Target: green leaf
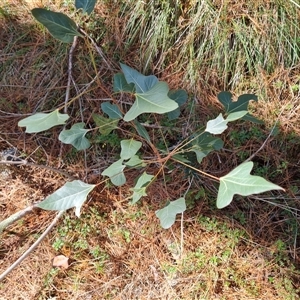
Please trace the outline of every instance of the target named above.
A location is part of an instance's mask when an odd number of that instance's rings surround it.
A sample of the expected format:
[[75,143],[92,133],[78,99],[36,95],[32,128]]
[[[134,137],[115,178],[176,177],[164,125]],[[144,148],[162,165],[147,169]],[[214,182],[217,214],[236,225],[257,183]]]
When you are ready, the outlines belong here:
[[118,128],[118,125],[119,119],[113,119],[107,118],[97,114],[92,114],[92,117],[94,121],[99,128],[99,132],[104,135],[106,135],[110,134],[113,130]]
[[243,196],[247,196],[272,190],[285,190],[279,186],[272,183],[259,176],[249,175],[253,167],[253,162],[247,162],[240,165],[226,175],[220,178],[220,183],[217,200],[217,208],[223,208],[229,205],[232,201],[234,195],[237,194]]
[[169,91],[168,96],[168,97],[176,102],[179,106],[178,108],[172,111],[167,114],[169,120],[174,120],[178,118],[180,114],[180,109],[179,107],[181,106],[187,101],[188,95],[185,90],[180,89],[178,90],[173,90]]
[[113,86],[113,91],[116,92],[125,92],[134,93],[135,89],[135,87],[134,83],[132,83],[128,84],[125,78],[124,74],[120,73],[118,73],[114,75]]
[[232,94],[229,92],[223,91],[218,94],[218,98],[219,100],[223,105],[225,109],[226,113],[230,113],[240,111],[248,111],[248,105],[250,100],[258,101],[257,96],[253,94],[246,94],[239,96],[237,101],[232,101]]
[[67,182],[66,184],[49,196],[43,201],[36,206],[46,210],[57,210],[61,211],[66,210],[73,207],[76,207],[76,216],[80,217],[80,210],[82,205],[86,199],[89,193],[94,189],[95,185],[87,184],[79,180],[76,180],[71,182]]
[[[224,107],[227,114],[228,114],[240,111],[248,111],[248,107],[250,99],[251,100],[253,100],[257,102],[258,100],[257,96],[253,94],[244,94],[240,96],[239,96],[237,101],[232,101],[232,94],[225,91],[218,94],[218,98]],[[250,114],[248,113],[241,119],[246,120],[248,120],[259,124],[263,124],[263,122],[259,120]]]
[[261,120],[260,120],[248,113],[248,114],[245,115],[242,119],[246,121],[248,121],[258,124],[263,124],[265,123]]
[[215,150],[219,150],[223,148],[224,143],[223,142],[220,138],[214,136],[207,132],[204,132],[198,137],[192,141],[192,146],[191,151],[195,153],[197,157],[197,161],[201,164],[202,159],[208,155],[211,152]]
[[121,63],[122,64],[120,64],[126,80],[128,84],[132,83],[136,86],[135,87],[137,93],[145,93],[148,91],[158,83],[158,81],[157,77],[153,75],[147,76],[145,76],[134,69],[133,69],[126,65]]
[[214,134],[220,134],[222,133],[228,128],[227,123],[230,122],[240,119],[245,116],[248,112],[249,111],[237,111],[235,112],[229,113],[225,121],[221,113],[217,118],[216,118],[207,122],[207,125],[205,131]]
[[102,172],[103,177],[104,176],[108,176],[113,184],[117,186],[120,186],[126,183],[126,178],[123,171],[126,166],[121,163],[123,163],[123,159],[120,159],[112,164]]
[[156,215],[160,220],[161,225],[164,229],[168,229],[169,228],[175,223],[176,215],[185,211],[186,209],[186,205],[185,200],[184,198],[180,198],[178,199],[170,202],[167,206],[162,209],[156,211]]
[[47,28],[51,35],[55,38],[65,43],[72,43],[74,39],[74,36],[79,36],[84,37],[78,32],[76,23],[71,19],[67,16],[65,14],[51,11],[41,8],[34,8],[31,12],[34,17]]
[[134,120],[138,116],[143,113],[156,113],[161,114],[172,111],[178,107],[178,104],[167,96],[169,89],[167,83],[163,82],[159,82],[145,93],[140,94],[136,94],[136,100],[128,112],[125,114],[124,119],[126,122]]
[[26,132],[29,133],[36,133],[44,131],[49,129],[55,126],[65,124],[65,123],[69,118],[68,114],[63,114],[59,113],[58,109],[50,113],[37,113],[22,120],[18,121],[18,126],[22,127],[26,127]]
[[110,119],[122,119],[123,117],[122,113],[121,112],[116,104],[112,104],[109,102],[105,102],[101,104],[101,107],[102,111],[108,115]]
[[248,113],[248,111],[237,111],[239,112],[234,112],[229,114],[226,119],[227,122],[230,122],[240,119]]
[[84,13],[88,13],[86,14],[90,15],[94,9],[95,5],[97,0],[75,0],[75,5],[76,9],[82,9]]
[[129,140],[122,140],[121,143],[121,152],[120,157],[124,160],[126,160],[132,158],[137,152],[140,148],[141,148],[142,144],[141,142],[131,139]]
[[126,163],[125,161],[125,165],[131,167],[141,167],[146,165],[137,155],[133,155]]
[[135,127],[139,135],[145,139],[148,143],[151,143],[151,140],[149,135],[145,127],[140,123],[136,120],[134,120]]
[[85,124],[83,123],[77,123],[72,126],[70,130],[63,130],[59,135],[59,140],[66,144],[71,144],[78,150],[82,150],[86,149],[90,147],[90,143],[86,137],[85,138],[86,133],[90,130],[84,129]]
[[224,119],[221,113],[220,113],[218,117],[214,119],[207,122],[207,125],[205,131],[214,134],[220,134],[226,130],[228,128],[227,123],[228,123],[227,120]]
[[135,188],[129,189],[133,191],[132,200],[132,202],[133,204],[140,200],[141,197],[146,196],[147,196],[146,189],[149,182],[151,182],[151,181],[154,176],[152,175],[150,175],[145,172],[139,177],[139,179],[134,187]]

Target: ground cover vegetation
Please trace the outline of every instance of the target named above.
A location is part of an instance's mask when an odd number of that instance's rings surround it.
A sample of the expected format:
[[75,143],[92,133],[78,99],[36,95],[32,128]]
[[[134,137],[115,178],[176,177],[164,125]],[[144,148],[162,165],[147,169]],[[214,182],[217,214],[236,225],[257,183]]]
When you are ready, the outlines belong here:
[[[119,2],[76,1],[43,3],[25,2],[22,7],[7,2],[1,9],[3,51],[1,70],[1,107],[2,189],[1,210],[4,220],[21,209],[23,218],[6,228],[1,237],[2,265],[7,267],[41,235],[54,218],[56,228],[18,268],[5,277],[0,286],[6,297],[84,299],[91,297],[101,299],[259,299],[296,299],[299,295],[299,240],[298,236],[299,192],[299,65],[299,8],[297,3],[266,2],[244,3],[196,1],[184,2],[179,1]],[[53,21],[58,15],[49,15],[49,10],[62,12],[72,18],[59,20],[69,31],[66,36],[53,27]],[[59,268],[49,262],[60,253],[72,264]],[[60,210],[76,207],[76,212],[59,213],[60,222],[53,212],[43,211],[37,208]],[[15,290],[10,287],[20,274],[25,279]],[[51,34],[65,43],[56,42],[46,29],[33,20],[32,15],[49,29]],[[249,195],[283,187],[285,192],[276,191],[262,195]],[[27,134],[17,125],[26,127],[26,132],[35,134]]]

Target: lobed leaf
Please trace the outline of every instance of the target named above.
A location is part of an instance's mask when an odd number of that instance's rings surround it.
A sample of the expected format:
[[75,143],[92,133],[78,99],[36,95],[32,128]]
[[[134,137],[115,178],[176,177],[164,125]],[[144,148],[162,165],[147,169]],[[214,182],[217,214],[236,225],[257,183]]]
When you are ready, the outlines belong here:
[[205,131],[214,134],[220,134],[225,131],[228,127],[227,124],[227,120],[224,119],[221,113],[220,113],[218,117],[214,119],[207,122],[207,125]]
[[229,205],[232,201],[234,195],[237,194],[243,196],[247,196],[272,190],[285,190],[277,185],[270,182],[259,176],[249,175],[253,167],[253,162],[247,162],[238,166],[225,176],[220,178],[220,184],[217,199],[217,208],[223,208]]
[[156,211],[156,215],[160,220],[161,225],[164,229],[168,229],[169,228],[175,223],[176,215],[185,211],[186,209],[186,205],[185,200],[184,198],[180,198],[178,199],[170,202],[167,206],[162,209]]
[[63,125],[69,118],[68,114],[63,114],[59,113],[58,109],[50,113],[37,113],[22,120],[18,121],[18,126],[22,127],[26,127],[26,131],[24,132],[31,133],[36,133],[44,131],[58,125]]
[[167,83],[163,82],[159,82],[154,85],[151,89],[144,93],[139,93],[135,94],[136,96],[136,100],[128,112],[125,114],[124,119],[126,122],[134,120],[138,116],[143,113],[156,113],[161,114],[166,113],[172,111],[178,107],[178,104],[167,96],[169,89]]
[[136,185],[131,189],[133,192],[132,198],[132,202],[133,204],[140,200],[141,197],[146,196],[147,196],[146,190],[148,183],[152,180],[154,176],[152,175],[150,175],[145,172],[138,178]]
[[108,176],[113,184],[117,186],[120,186],[126,183],[126,179],[125,175],[123,171],[126,166],[124,165],[123,164],[123,159],[119,159],[119,160],[115,162],[112,164],[101,173],[104,176]]
[[151,89],[159,82],[156,76],[152,75],[148,76],[145,76],[134,69],[126,65],[121,63],[121,67],[124,74],[124,76],[128,84],[132,83],[135,85],[135,89],[137,93],[145,93]]
[[104,135],[106,135],[110,134],[113,130],[118,128],[118,125],[119,119],[113,119],[104,117],[98,114],[92,114],[92,117],[94,121],[99,128],[99,132]]
[[71,182],[67,182],[66,184],[49,196],[43,201],[36,206],[46,210],[57,210],[62,211],[74,207],[76,208],[75,212],[78,217],[80,216],[80,210],[82,205],[86,199],[89,193],[94,189],[95,185],[88,184],[83,182],[79,180],[76,180]]
[[132,158],[137,152],[140,148],[141,148],[142,144],[141,142],[131,139],[129,140],[122,140],[121,143],[121,152],[120,157],[124,160],[126,160]]
[[[232,98],[232,94],[229,92],[223,91],[218,94],[218,99],[222,104],[224,107],[227,114],[228,114],[241,111],[248,111],[248,107],[250,99],[251,100],[258,101],[258,99],[256,95],[252,94],[244,94],[239,96],[237,100],[238,101],[233,101]],[[253,116],[251,114],[247,113],[246,115],[241,118],[244,120],[248,120],[259,124],[263,124],[264,123]]]
[[74,146],[77,150],[82,150],[86,149],[90,147],[90,143],[88,139],[85,137],[86,133],[90,130],[84,129],[85,124],[83,123],[77,123],[72,126],[70,130],[63,130],[59,135],[59,140],[66,144],[70,144]]
[[229,113],[226,119],[226,121],[223,117],[222,114],[218,114],[220,115],[216,118],[207,122],[207,125],[205,131],[214,134],[220,134],[222,133],[228,128],[227,123],[230,122],[243,118],[248,112],[249,111],[237,111],[235,112]]

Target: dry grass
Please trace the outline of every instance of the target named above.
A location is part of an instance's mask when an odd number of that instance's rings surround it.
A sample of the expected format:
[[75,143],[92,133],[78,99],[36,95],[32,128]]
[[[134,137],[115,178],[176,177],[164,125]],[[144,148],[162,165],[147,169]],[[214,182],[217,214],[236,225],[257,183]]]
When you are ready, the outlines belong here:
[[[96,13],[87,27],[93,37],[102,47],[113,66],[122,61],[140,70],[152,71],[168,82],[172,88],[185,87],[192,95],[193,106],[178,123],[185,124],[188,115],[187,131],[192,131],[220,110],[215,96],[220,90],[230,88],[235,95],[249,92],[258,94],[260,102],[252,106],[253,114],[265,120],[265,127],[239,123],[225,137],[227,150],[209,157],[203,161],[202,169],[218,176],[223,175],[258,149],[265,140],[275,121],[279,121],[280,134],[269,139],[264,148],[254,159],[257,172],[286,188],[288,193],[236,199],[230,207],[221,211],[215,210],[216,186],[204,178],[195,178],[193,187],[187,196],[189,208],[184,215],[182,225],[179,218],[171,230],[162,230],[154,213],[163,201],[181,196],[188,182],[181,169],[177,168],[150,188],[146,199],[134,206],[128,205],[129,189],[137,174],[128,172],[128,185],[119,189],[100,185],[85,205],[80,220],[70,210],[52,232],[34,252],[0,284],[0,299],[250,299],[298,299],[300,295],[299,211],[300,207],[299,190],[300,133],[299,118],[300,109],[299,44],[299,11],[290,3],[255,1],[255,5],[233,1],[213,1],[211,6],[205,1],[181,1],[177,8],[167,1],[128,1],[120,3],[106,1],[97,4]],[[67,57],[69,46],[56,43],[30,16],[29,9],[45,5],[56,10],[69,11],[65,1],[5,1],[0,12],[0,98],[0,151],[12,146],[37,163],[57,167],[60,144],[57,139],[59,129],[36,135],[27,135],[16,124],[25,115],[37,111],[48,111],[60,106],[64,101],[67,76]],[[46,170],[1,166],[0,189],[0,213],[2,219],[50,194],[65,182],[61,175]],[[86,86],[99,71],[99,76],[79,100],[73,103],[70,114],[80,121],[79,106],[84,105],[83,118],[89,123],[91,112],[98,112],[101,100],[114,97],[110,92],[112,74],[104,68],[101,60],[91,45],[80,43],[74,56],[74,77],[77,85],[71,87],[71,98]],[[0,267],[2,272],[27,249],[52,220],[55,213],[38,210],[11,226],[0,237]],[[88,151],[85,159],[69,147],[63,146],[64,169],[74,176],[97,184],[101,179],[97,173],[110,158],[115,146],[95,145]],[[71,266],[66,270],[52,268],[51,261],[58,253],[70,257]],[[90,167],[85,171],[85,162]]]

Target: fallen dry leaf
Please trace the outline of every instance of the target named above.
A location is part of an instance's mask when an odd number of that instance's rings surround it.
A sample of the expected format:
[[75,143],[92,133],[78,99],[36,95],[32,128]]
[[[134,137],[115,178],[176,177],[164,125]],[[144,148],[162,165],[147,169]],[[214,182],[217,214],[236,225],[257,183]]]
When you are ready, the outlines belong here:
[[55,267],[60,267],[64,269],[67,269],[69,266],[68,262],[69,258],[63,255],[59,255],[55,257],[54,258],[52,264]]

